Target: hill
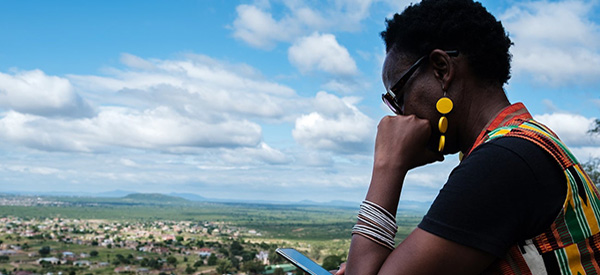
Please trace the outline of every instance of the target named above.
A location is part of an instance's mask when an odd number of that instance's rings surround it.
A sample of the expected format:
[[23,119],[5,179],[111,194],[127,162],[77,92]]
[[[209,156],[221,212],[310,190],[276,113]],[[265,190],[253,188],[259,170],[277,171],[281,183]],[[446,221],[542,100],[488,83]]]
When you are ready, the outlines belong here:
[[156,193],[132,193],[134,194],[129,194],[124,197],[120,199],[124,202],[131,203],[136,203],[157,204],[185,204],[191,202],[185,198]]

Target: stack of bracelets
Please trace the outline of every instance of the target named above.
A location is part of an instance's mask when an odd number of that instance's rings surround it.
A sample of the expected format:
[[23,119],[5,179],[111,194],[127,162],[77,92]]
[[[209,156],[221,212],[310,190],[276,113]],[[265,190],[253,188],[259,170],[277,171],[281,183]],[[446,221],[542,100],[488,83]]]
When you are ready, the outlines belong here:
[[352,229],[352,235],[357,234],[369,239],[391,250],[393,250],[395,246],[394,238],[398,227],[394,216],[388,211],[382,207],[374,203],[367,200],[364,200],[361,205],[358,215],[358,221],[363,224],[356,224]]

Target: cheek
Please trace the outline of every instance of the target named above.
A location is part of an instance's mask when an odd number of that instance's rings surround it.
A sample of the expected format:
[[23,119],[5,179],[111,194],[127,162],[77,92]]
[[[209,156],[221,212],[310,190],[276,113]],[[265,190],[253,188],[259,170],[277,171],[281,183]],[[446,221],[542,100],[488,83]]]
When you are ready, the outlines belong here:
[[435,97],[434,93],[431,92],[430,87],[420,86],[421,87],[416,87],[409,93],[405,94],[405,108],[406,114],[414,114],[418,117],[423,119],[427,119],[433,122],[434,119],[437,126],[437,119],[439,119],[439,114],[437,111],[435,106],[437,101],[441,97]]

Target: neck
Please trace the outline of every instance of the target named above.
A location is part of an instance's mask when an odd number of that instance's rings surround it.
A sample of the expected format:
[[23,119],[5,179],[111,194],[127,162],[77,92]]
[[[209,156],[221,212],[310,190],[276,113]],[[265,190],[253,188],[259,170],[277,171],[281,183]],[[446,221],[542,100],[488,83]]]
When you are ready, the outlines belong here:
[[502,88],[497,86],[481,88],[479,88],[470,93],[471,96],[466,109],[466,113],[463,117],[465,122],[464,126],[460,129],[459,149],[464,153],[468,152],[476,140],[479,135],[485,128],[502,110],[510,105],[510,104]]

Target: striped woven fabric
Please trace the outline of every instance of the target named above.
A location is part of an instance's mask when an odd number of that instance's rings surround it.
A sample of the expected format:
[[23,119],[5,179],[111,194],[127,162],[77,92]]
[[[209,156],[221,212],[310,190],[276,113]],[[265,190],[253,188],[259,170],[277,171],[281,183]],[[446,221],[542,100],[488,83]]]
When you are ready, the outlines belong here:
[[552,155],[563,169],[568,184],[567,196],[561,211],[551,226],[544,233],[515,245],[510,249],[506,257],[496,262],[486,273],[503,274],[600,274],[600,210],[600,195],[596,187],[573,155],[553,132],[545,126],[535,121],[529,116],[512,116],[512,119],[503,119],[502,123],[493,129],[488,129],[476,143],[471,151],[476,147],[490,140],[501,137],[517,137],[526,139],[538,145]]

